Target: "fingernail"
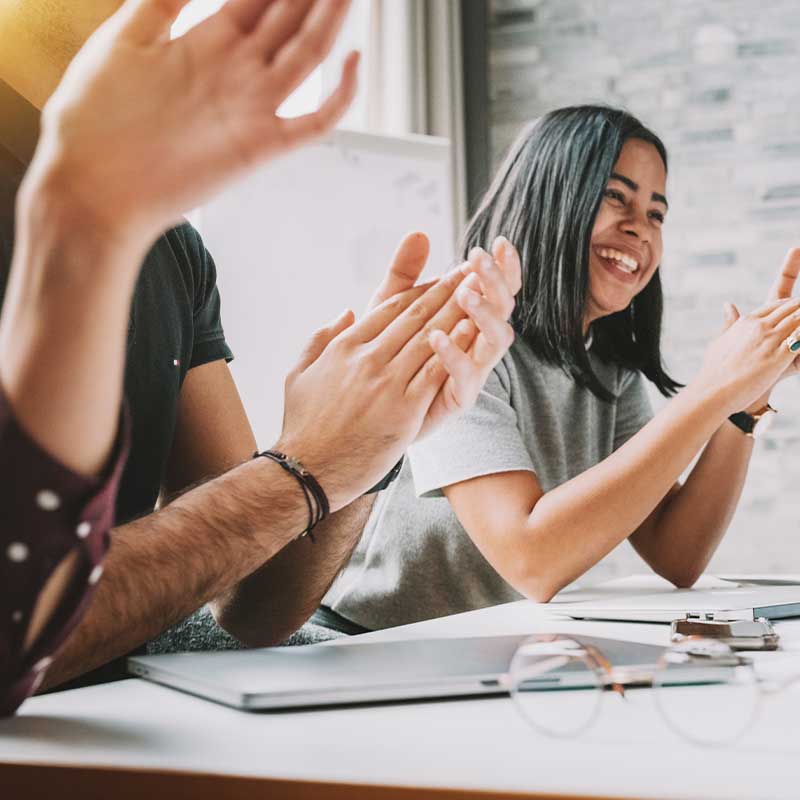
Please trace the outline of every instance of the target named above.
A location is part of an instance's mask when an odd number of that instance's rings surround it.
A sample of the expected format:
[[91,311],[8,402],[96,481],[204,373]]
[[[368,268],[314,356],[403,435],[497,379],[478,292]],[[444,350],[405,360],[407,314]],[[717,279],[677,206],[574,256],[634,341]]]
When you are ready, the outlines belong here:
[[460,298],[464,304],[471,308],[475,308],[479,305],[480,297],[475,292],[467,288],[462,288],[460,291]]
[[471,261],[476,260],[480,260],[485,253],[485,251],[481,248],[476,246],[470,250],[469,255],[469,260]]
[[493,249],[498,248],[502,248],[504,252],[509,243],[505,236],[500,235],[496,237],[496,238],[493,244]]
[[473,332],[473,323],[468,319],[462,319],[457,325],[454,331],[455,334],[465,335]]
[[463,284],[465,287],[477,289],[480,285],[480,279],[478,275],[474,272],[470,272],[467,277]]
[[429,335],[428,340],[431,345],[435,347],[442,347],[447,343],[443,340],[447,340],[448,337],[440,330],[437,329],[432,331]]

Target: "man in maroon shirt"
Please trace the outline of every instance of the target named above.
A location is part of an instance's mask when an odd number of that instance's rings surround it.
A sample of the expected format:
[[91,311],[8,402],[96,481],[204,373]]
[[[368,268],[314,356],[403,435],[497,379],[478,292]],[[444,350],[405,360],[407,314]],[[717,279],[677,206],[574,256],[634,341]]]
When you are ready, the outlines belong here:
[[[355,90],[356,57],[348,57],[340,85],[317,112],[295,120],[280,119],[275,111],[329,51],[349,5],[343,0],[230,0],[219,13],[178,41],[169,42],[169,28],[186,0],[130,0],[74,62],[44,111],[42,137],[18,200],[15,257],[0,329],[0,381],[9,401],[3,431],[23,430],[43,451],[29,460],[30,475],[49,457],[67,471],[62,482],[89,475],[64,501],[50,485],[35,491],[39,516],[24,516],[35,481],[19,484],[21,529],[0,525],[7,570],[28,562],[30,573],[3,587],[3,610],[10,614],[23,599],[46,622],[38,628],[30,620],[0,648],[0,680],[29,689],[49,666],[48,682],[54,684],[132,649],[215,597],[224,618],[228,594],[259,568],[274,575],[277,614],[254,637],[282,638],[310,614],[357,539],[371,500],[358,498],[387,472],[411,442],[443,417],[474,401],[483,380],[510,343],[509,315],[519,283],[519,262],[511,246],[498,241],[493,258],[479,252],[469,264],[479,282],[457,271],[430,285],[411,288],[428,254],[423,236],[407,239],[376,298],[375,308],[358,323],[348,312],[315,335],[287,383],[284,429],[276,448],[300,460],[323,488],[333,514],[316,528],[316,545],[297,537],[309,524],[308,508],[295,476],[270,459],[249,459],[256,445],[224,361],[209,365],[184,383],[179,401],[178,470],[184,486],[210,474],[224,474],[180,496],[160,511],[117,529],[102,583],[98,567],[79,573],[99,559],[104,536],[92,538],[86,524],[105,531],[114,483],[114,444],[120,405],[129,307],[144,253],[170,222],[250,167],[327,131],[347,108]],[[48,100],[62,65],[57,58],[29,60],[18,50],[0,68],[9,82],[39,106]],[[53,645],[75,619],[53,611],[67,594],[76,610],[84,582],[97,588],[95,602],[54,663],[29,660]],[[37,4],[29,1],[5,19],[4,41],[29,41]],[[69,4],[94,20],[117,3]],[[62,544],[48,552],[48,530],[57,515]],[[90,554],[73,544],[86,538],[96,547]],[[38,593],[49,578],[58,591]],[[94,494],[101,512],[92,517]],[[72,549],[62,534],[72,530]]]

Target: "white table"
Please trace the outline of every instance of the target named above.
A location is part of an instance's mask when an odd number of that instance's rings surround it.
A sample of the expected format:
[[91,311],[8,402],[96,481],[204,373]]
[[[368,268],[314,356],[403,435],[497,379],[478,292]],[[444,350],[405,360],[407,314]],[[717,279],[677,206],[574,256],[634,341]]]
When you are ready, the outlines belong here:
[[[351,797],[359,792],[336,793],[336,783],[378,787],[413,787],[413,791],[383,794],[367,789],[362,796],[422,798],[439,794],[428,791],[437,787],[457,790],[441,797],[466,797],[477,790],[543,796],[682,798],[790,798],[800,797],[800,691],[791,690],[766,702],[763,715],[751,732],[734,745],[719,749],[698,748],[681,740],[665,726],[653,706],[651,690],[629,691],[626,702],[609,695],[599,724],[577,740],[550,739],[537,734],[521,720],[507,697],[272,714],[246,714],[139,680],[128,681],[29,699],[16,718],[0,722],[0,789],[3,785],[3,764],[64,765],[205,773],[252,778],[241,794],[216,792],[215,797]],[[668,626],[648,624],[580,622],[552,618],[552,608],[521,602],[368,635],[373,640],[554,631],[621,637],[666,645]],[[800,673],[800,620],[777,623],[787,653],[758,655]],[[278,781],[306,781],[303,791]],[[255,791],[261,780],[271,791]]]

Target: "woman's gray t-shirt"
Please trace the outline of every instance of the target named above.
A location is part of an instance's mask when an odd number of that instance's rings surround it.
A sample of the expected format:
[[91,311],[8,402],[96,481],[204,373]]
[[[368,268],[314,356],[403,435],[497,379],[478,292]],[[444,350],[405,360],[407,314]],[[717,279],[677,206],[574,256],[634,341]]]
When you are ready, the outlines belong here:
[[[322,602],[349,620],[370,629],[380,629],[518,600],[521,596],[487,562],[459,522],[440,488],[483,475],[520,470],[534,472],[545,493],[597,464],[622,445],[653,417],[642,375],[602,361],[589,351],[592,366],[599,378],[618,398],[610,403],[602,401],[559,368],[542,362],[520,337],[490,376],[473,409],[448,421],[411,449],[397,481],[379,496],[353,556]],[[587,535],[592,521],[587,520]]]

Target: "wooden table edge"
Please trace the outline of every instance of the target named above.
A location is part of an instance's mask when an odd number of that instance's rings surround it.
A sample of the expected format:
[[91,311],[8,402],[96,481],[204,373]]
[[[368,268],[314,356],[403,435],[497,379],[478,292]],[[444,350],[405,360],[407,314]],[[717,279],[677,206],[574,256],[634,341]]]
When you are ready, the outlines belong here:
[[[0,763],[0,796],[23,800],[50,800],[61,797],[77,800],[153,800],[163,797],[183,797],[195,800],[252,800],[259,797],[274,800],[412,800],[519,800],[526,798],[538,800],[590,800],[585,796],[560,794],[454,789],[431,787],[410,787],[279,779],[181,771],[30,763]],[[609,797],[592,797],[591,800],[622,800]]]

